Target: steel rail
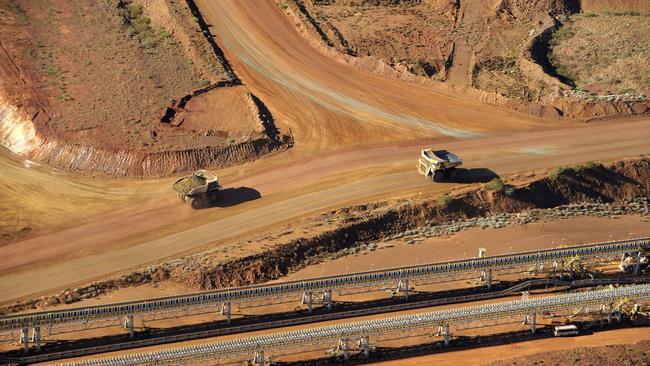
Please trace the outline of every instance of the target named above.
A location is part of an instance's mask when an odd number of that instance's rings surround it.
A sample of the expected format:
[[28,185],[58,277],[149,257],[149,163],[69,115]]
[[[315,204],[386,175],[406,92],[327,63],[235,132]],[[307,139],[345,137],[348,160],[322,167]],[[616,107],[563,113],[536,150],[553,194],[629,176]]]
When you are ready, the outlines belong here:
[[256,351],[275,352],[283,353],[290,349],[295,349],[317,344],[329,344],[344,339],[350,339],[422,329],[433,329],[438,326],[455,325],[493,319],[502,319],[567,310],[581,307],[614,303],[622,299],[637,301],[650,298],[650,285],[645,284],[545,297],[452,309],[342,324],[243,338],[128,355],[68,363],[62,365],[70,366],[136,365],[156,362],[177,361],[184,359],[231,357],[238,355],[248,355]]
[[216,290],[184,295],[77,308],[6,316],[0,318],[0,333],[24,328],[48,326],[97,319],[143,314],[174,309],[186,309],[191,307],[215,304],[249,302],[255,300],[273,298],[278,296],[299,295],[310,292],[315,293],[323,291],[381,284],[403,280],[415,280],[423,278],[491,270],[495,270],[564,260],[573,257],[590,258],[639,251],[650,247],[650,237],[626,240],[614,241],[567,247],[516,253],[463,260],[450,261],[329,276],[271,284],[266,284]]

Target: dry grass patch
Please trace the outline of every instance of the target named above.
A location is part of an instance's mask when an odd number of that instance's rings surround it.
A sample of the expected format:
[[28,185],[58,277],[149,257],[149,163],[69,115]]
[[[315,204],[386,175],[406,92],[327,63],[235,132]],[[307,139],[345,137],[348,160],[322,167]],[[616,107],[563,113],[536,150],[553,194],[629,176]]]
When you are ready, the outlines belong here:
[[602,13],[587,13],[575,16],[568,21],[555,34],[551,41],[551,50],[549,58],[559,74],[575,82],[578,88],[597,94],[621,93],[643,94],[648,95],[650,89],[650,17],[631,12],[612,13],[612,11]]

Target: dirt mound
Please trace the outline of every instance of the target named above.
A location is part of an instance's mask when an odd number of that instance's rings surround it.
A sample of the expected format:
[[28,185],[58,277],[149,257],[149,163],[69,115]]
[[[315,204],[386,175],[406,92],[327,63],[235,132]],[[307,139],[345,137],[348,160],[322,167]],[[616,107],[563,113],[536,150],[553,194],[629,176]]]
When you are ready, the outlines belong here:
[[369,56],[379,58],[398,71],[430,78],[445,79],[449,61],[454,47],[448,36],[442,36],[451,32],[458,5],[456,1],[443,0],[421,1],[354,1],[342,0],[303,2],[299,0],[282,2],[288,15],[299,21],[302,29],[307,35],[340,52],[362,58]]

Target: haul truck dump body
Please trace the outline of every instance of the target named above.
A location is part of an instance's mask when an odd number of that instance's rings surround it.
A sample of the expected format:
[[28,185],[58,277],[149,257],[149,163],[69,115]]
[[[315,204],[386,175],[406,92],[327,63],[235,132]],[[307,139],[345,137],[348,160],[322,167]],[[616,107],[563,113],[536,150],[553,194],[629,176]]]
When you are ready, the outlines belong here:
[[459,167],[463,163],[462,159],[458,156],[445,150],[422,149],[417,166],[419,173],[431,179],[433,181],[442,181],[450,178],[455,168]]
[[196,209],[207,206],[207,204],[215,202],[219,196],[218,192],[221,188],[217,175],[212,172],[205,170],[198,170],[192,174],[178,180],[173,184],[173,188],[177,193],[181,200],[189,204],[192,208]]

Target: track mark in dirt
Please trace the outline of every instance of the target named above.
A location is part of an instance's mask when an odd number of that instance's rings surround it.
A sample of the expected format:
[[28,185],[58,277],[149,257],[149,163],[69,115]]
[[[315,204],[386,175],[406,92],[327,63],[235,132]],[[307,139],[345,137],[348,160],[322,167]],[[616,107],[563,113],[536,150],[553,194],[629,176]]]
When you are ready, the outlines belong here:
[[[484,28],[484,22],[481,11],[482,0],[461,0],[461,5],[457,20],[455,32],[460,33],[468,33],[464,40],[455,44],[451,67],[449,71],[448,82],[459,87],[466,87],[470,85],[470,81],[473,65],[474,48],[483,34]],[[474,37],[478,37],[475,41]]]

